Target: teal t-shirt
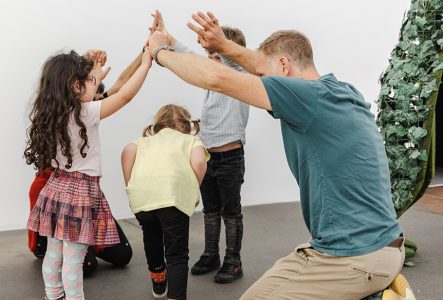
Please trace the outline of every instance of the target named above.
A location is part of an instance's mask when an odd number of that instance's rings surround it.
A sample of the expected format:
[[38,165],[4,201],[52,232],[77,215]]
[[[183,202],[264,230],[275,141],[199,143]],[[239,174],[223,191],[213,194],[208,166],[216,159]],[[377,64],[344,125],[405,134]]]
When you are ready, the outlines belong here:
[[390,180],[387,158],[383,142],[370,109],[370,104],[366,102],[361,94],[350,84],[338,81],[333,74],[328,74],[317,80],[307,80],[290,77],[263,77],[262,79],[271,103],[273,117],[281,120],[281,127],[286,155],[289,166],[299,185],[303,217],[312,237],[310,242],[314,249],[335,256],[353,256],[366,254],[382,248],[398,237],[401,233],[391,198]]

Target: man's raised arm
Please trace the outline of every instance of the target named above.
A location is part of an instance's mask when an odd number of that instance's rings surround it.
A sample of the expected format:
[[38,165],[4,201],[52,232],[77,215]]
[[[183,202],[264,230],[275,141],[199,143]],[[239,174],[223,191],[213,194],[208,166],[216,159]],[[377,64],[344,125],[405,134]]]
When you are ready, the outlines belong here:
[[184,53],[180,53],[164,50],[163,45],[169,45],[170,43],[168,35],[159,31],[155,31],[151,36],[149,42],[149,47],[151,55],[155,58],[157,62],[170,70],[182,79],[192,85],[222,93],[229,96],[256,107],[268,110],[272,110],[272,108],[266,90],[260,78],[251,74],[239,72],[202,56]]

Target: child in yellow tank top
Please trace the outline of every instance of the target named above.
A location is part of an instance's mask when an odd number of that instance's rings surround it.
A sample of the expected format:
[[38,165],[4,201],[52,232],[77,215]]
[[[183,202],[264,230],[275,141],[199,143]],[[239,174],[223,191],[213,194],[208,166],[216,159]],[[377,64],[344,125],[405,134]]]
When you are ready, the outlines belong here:
[[144,131],[142,137],[126,146],[122,154],[122,165],[130,207],[142,227],[143,232],[145,252],[152,280],[154,297],[161,297],[167,294],[168,298],[179,299],[185,299],[187,287],[188,263],[189,218],[192,214],[199,200],[199,188],[206,171],[206,163],[209,159],[209,155],[199,138],[191,133],[197,134],[199,130],[198,121],[191,121],[191,116],[184,108],[174,105],[166,105],[157,112],[153,124],[148,126]]

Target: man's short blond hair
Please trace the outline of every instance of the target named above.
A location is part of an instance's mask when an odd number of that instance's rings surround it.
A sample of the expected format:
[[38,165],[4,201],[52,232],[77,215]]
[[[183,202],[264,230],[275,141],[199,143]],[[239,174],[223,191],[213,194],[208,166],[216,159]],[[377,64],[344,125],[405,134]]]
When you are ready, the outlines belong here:
[[237,28],[226,26],[222,26],[221,28],[224,33],[225,37],[229,40],[231,40],[235,42],[235,43],[244,47],[246,47],[246,42],[245,37],[241,30],[240,30]]
[[281,30],[276,32],[275,32],[264,41],[260,45],[258,50],[265,54],[267,56],[272,56],[280,54],[287,55],[292,62],[297,64],[301,67],[305,67],[314,65],[313,58],[313,53],[310,41],[305,35],[297,31],[293,30]]

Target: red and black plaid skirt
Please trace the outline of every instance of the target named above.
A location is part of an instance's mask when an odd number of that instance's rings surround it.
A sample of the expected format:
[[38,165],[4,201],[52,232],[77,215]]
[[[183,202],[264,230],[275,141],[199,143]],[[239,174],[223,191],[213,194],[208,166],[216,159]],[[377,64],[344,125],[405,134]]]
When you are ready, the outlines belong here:
[[28,229],[38,232],[42,236],[53,237],[57,239],[103,247],[111,246],[120,242],[119,237],[113,217],[108,203],[99,185],[99,177],[94,176],[90,176],[80,172],[67,172],[63,170],[56,170],[52,174],[45,186],[40,193],[36,205],[32,210],[27,225]]

